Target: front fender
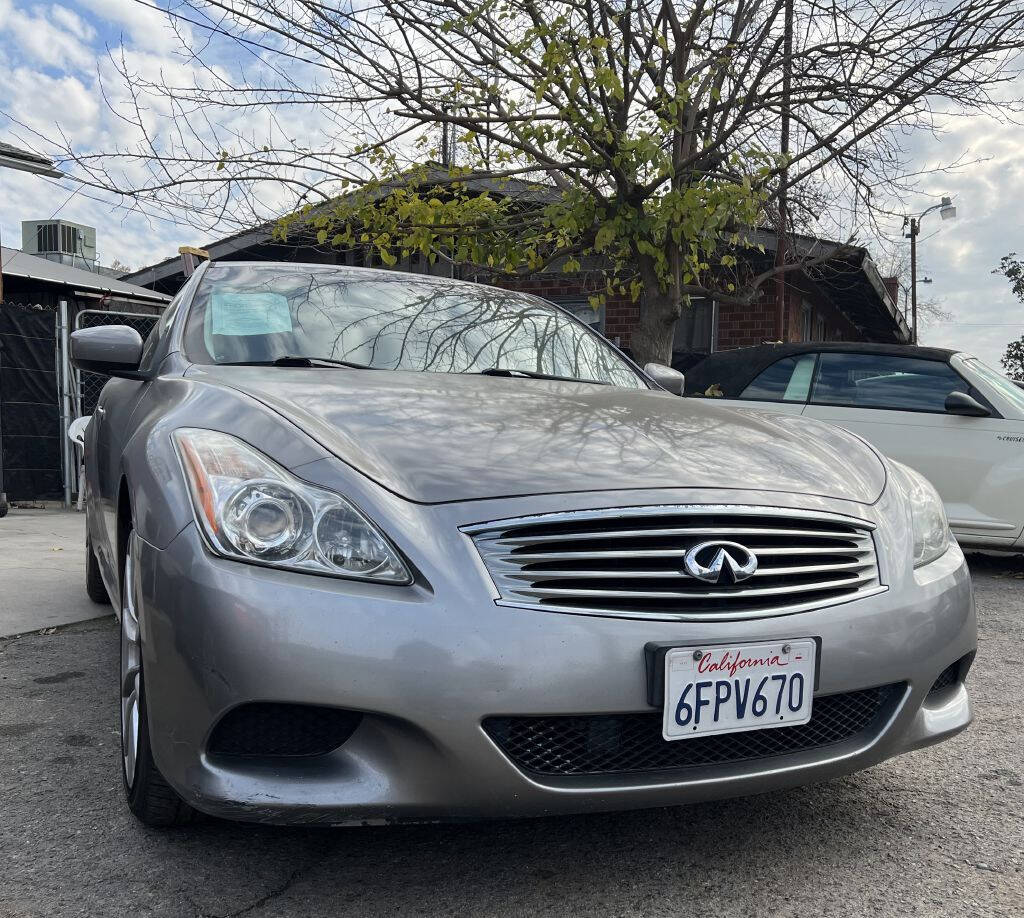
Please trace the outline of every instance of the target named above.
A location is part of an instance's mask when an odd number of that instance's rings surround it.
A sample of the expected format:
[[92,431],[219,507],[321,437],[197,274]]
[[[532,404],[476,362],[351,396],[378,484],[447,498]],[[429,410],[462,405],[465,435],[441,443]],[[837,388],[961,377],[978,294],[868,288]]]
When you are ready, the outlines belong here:
[[216,430],[236,436],[257,448],[288,469],[324,458],[330,455],[292,424],[253,399],[237,391],[187,379],[162,377],[154,380],[132,417],[132,430],[121,457],[122,480],[127,482],[132,507],[133,525],[140,537],[158,549],[164,549],[193,519],[192,504],[172,439],[173,430],[183,427],[196,427]]

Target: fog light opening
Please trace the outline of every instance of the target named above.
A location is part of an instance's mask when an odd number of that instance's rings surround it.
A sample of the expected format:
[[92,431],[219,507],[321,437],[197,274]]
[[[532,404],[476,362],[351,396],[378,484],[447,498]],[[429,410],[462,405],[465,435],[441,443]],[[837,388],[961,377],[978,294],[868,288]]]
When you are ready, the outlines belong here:
[[264,702],[242,704],[223,716],[213,730],[207,748],[210,755],[253,758],[305,758],[327,754],[338,748],[350,739],[364,716],[361,712],[311,705]]
[[927,696],[930,699],[940,694],[946,690],[961,683],[966,674],[965,659],[961,658],[941,671],[929,690]]

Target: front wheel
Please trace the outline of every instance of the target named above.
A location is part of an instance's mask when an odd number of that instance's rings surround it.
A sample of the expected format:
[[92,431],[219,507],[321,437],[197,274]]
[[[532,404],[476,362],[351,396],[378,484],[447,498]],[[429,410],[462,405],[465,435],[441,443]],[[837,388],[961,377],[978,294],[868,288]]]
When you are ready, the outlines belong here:
[[185,824],[194,818],[196,812],[180,798],[161,775],[152,757],[142,660],[142,647],[136,588],[136,577],[138,553],[138,538],[132,530],[129,536],[123,567],[121,598],[121,613],[120,698],[123,784],[129,809],[144,824],[155,827],[167,827]]

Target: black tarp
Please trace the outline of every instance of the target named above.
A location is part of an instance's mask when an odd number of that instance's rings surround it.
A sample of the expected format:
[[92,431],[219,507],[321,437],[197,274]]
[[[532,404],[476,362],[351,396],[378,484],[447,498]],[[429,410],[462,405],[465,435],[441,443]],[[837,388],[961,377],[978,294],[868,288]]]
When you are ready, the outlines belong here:
[[63,495],[61,463],[59,405],[55,361],[55,340],[56,314],[54,310],[23,307],[15,304],[0,304],[0,454],[2,458],[2,478],[0,490],[6,491],[9,500],[37,500],[60,499]]

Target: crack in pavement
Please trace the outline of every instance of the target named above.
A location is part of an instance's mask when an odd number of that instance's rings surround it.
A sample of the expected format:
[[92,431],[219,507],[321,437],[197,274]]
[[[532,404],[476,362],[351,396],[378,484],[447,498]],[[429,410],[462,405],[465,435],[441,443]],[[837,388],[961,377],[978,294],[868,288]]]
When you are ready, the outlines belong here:
[[197,909],[198,918],[236,918],[250,913],[287,892],[294,884],[304,871],[297,867],[280,886],[273,889],[255,901],[237,910],[222,914],[201,911],[194,902],[192,903]]

